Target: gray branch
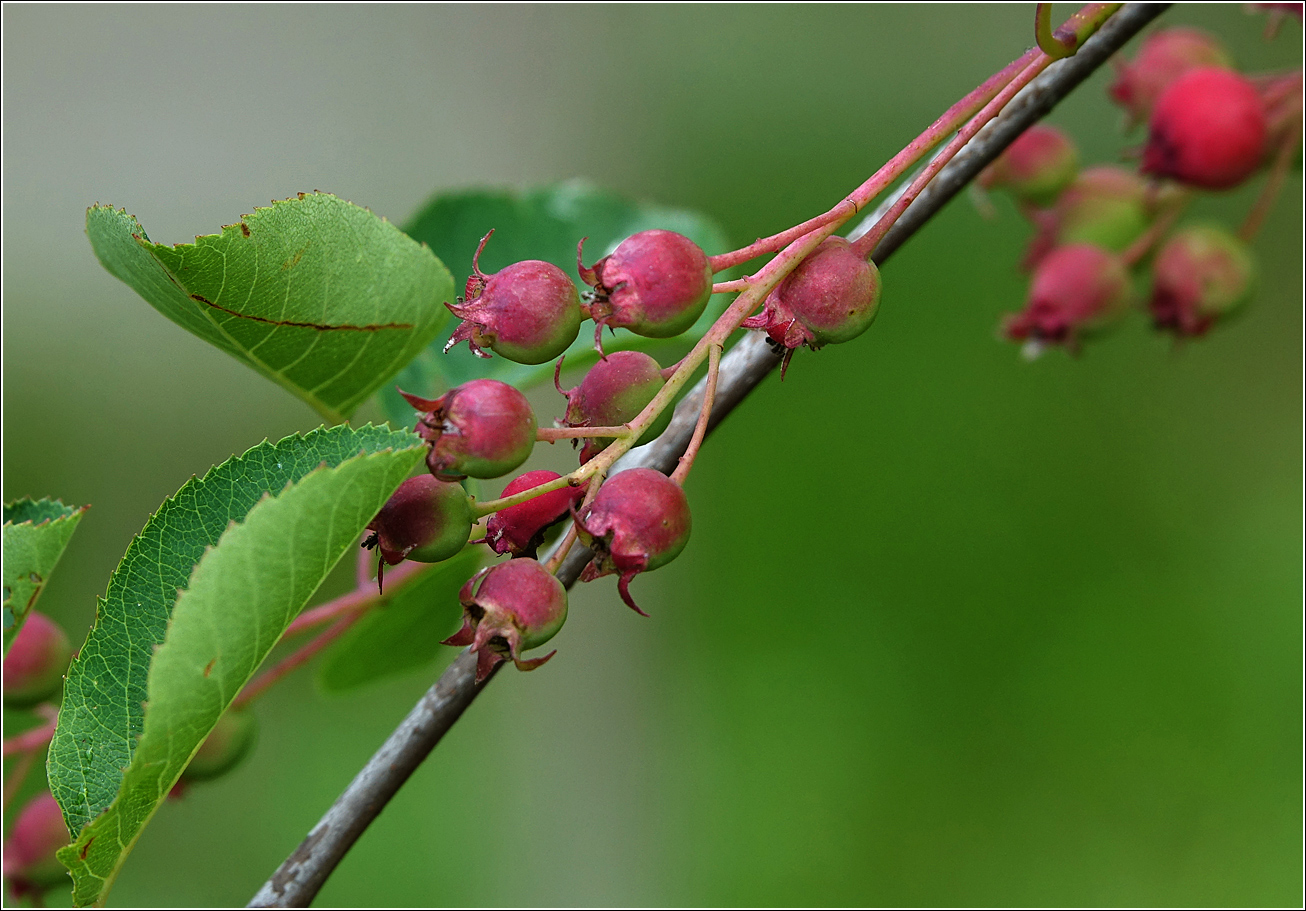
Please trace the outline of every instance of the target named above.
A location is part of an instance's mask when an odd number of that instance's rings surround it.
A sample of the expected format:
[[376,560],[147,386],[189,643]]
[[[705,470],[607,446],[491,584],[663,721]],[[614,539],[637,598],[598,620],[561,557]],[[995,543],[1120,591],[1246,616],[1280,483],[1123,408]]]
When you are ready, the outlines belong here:
[[[249,907],[307,907],[337,864],[491,679],[474,684],[475,656],[463,651],[377,751],[295,851],[287,858],[251,901]],[[915,200],[877,247],[872,258],[881,265],[1024,130],[1039,120],[1132,37],[1167,8],[1169,4],[1128,4],[1108,21],[1075,55],[1057,62],[1015,98],[997,118],[976,135]],[[760,333],[750,333],[721,360],[717,393],[708,427],[709,433],[781,362]],[[649,466],[670,474],[688,444],[703,401],[705,382],[700,381],[680,402],[666,431],[654,442],[631,451],[614,466],[614,471]],[[570,588],[592,554],[578,543],[561,566],[557,576]],[[887,202],[869,217],[874,220],[888,206]]]

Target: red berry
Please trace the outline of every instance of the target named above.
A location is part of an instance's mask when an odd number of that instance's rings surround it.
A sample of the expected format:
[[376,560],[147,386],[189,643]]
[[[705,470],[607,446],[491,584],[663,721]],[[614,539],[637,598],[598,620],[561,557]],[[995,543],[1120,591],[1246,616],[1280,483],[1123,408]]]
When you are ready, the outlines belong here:
[[464,477],[492,478],[501,476],[522,464],[530,454],[536,439],[537,424],[529,403],[523,394],[515,388],[498,380],[478,379],[462,384],[435,400],[425,399],[400,391],[407,401],[423,414],[415,430],[432,445],[426,462],[433,475],[442,480],[458,480]]
[[1143,154],[1141,171],[1204,189],[1226,189],[1236,186],[1252,174],[1261,163],[1266,143],[1268,126],[1266,112],[1254,85],[1240,74],[1219,68],[1206,67],[1191,70],[1173,82],[1158,99],[1149,122],[1149,139]]
[[575,285],[562,269],[545,261],[531,260],[515,263],[492,275],[486,275],[479,270],[479,256],[492,231],[481,240],[473,259],[473,273],[466,283],[465,297],[457,305],[445,304],[463,322],[454,332],[445,347],[445,352],[460,341],[467,341],[473,353],[482,357],[489,357],[483,349],[488,348],[509,359],[524,364],[540,364],[558,357],[577,337],[582,316],[579,294]]
[[1073,141],[1061,130],[1045,124],[1035,124],[1022,133],[1008,148],[979,175],[977,182],[985,189],[1003,188],[1008,190],[1020,201],[1039,206],[1049,205],[1078,172],[1079,156]]
[[1051,250],[1068,244],[1087,243],[1118,252],[1123,251],[1146,231],[1160,205],[1159,192],[1150,188],[1147,181],[1131,171],[1116,166],[1100,166],[1084,170],[1063,191],[1050,209],[1029,212],[1037,230],[1028,247],[1022,265],[1031,270]]
[[[569,400],[563,425],[569,427],[619,426],[637,417],[665,385],[660,365],[649,355],[633,351],[621,351],[607,355],[590,369],[579,385],[569,390],[563,390],[558,383],[562,363],[555,372],[555,388]],[[579,460],[584,464],[608,446],[611,438],[585,438]],[[667,408],[640,438],[640,443],[654,439],[665,429],[671,418],[671,409]]]
[[31,611],[3,660],[3,701],[9,707],[24,707],[40,702],[57,692],[71,657],[71,646],[65,633],[59,625],[43,614]]
[[55,858],[56,851],[68,844],[71,840],[59,806],[50,792],[46,791],[31,800],[23,807],[11,827],[3,848],[3,874],[16,894],[38,897],[48,888],[69,883],[67,870]]
[[427,563],[439,562],[455,555],[467,544],[473,522],[468,498],[462,486],[455,482],[445,482],[428,474],[406,479],[366,528],[374,533],[364,546],[377,547],[384,562],[393,566],[406,559]]
[[251,752],[257,737],[258,727],[256,717],[249,708],[231,709],[224,713],[194,755],[182,774],[181,781],[186,783],[210,780],[223,776],[233,769]]
[[826,239],[768,295],[762,310],[742,323],[743,327],[765,331],[775,346],[785,351],[785,369],[794,349],[804,345],[814,350],[826,344],[845,342],[862,334],[872,323],[878,310],[881,288],[879,273],[875,265],[859,256],[845,238],[833,236]]
[[1054,250],[1041,261],[1034,274],[1025,310],[1007,319],[1004,327],[1006,336],[1015,341],[1030,340],[1039,343],[1056,343],[1075,348],[1080,338],[1105,328],[1122,316],[1129,306],[1132,291],[1128,271],[1118,255],[1089,244],[1074,244]]
[[1222,228],[1214,226],[1193,226],[1178,231],[1165,242],[1153,261],[1153,287],[1149,307],[1156,327],[1170,331],[1179,336],[1198,336],[1204,334],[1215,321],[1227,315],[1245,302],[1251,293],[1255,272],[1254,260],[1245,243]]
[[468,646],[478,655],[476,682],[483,680],[498,663],[510,657],[521,671],[533,670],[548,661],[556,652],[534,659],[521,659],[521,652],[544,644],[562,628],[567,616],[567,592],[561,582],[534,559],[518,558],[481,570],[464,585],[459,596],[464,609],[463,627],[443,643],[448,645]]
[[675,336],[689,328],[703,312],[712,292],[713,274],[708,257],[696,243],[681,234],[664,230],[648,230],[626,237],[611,254],[601,259],[591,268],[584,267],[581,257],[582,240],[577,249],[578,269],[583,280],[596,289],[589,310],[596,323],[596,343],[600,341],[602,327],[626,328],[638,335],[659,338]]
[[1189,70],[1199,67],[1232,68],[1233,62],[1217,38],[1199,30],[1185,27],[1174,27],[1157,31],[1144,40],[1136,57],[1131,63],[1117,63],[1117,78],[1108,90],[1111,98],[1128,112],[1131,125],[1146,122],[1159,96],[1173,82]]
[[644,614],[630,595],[628,585],[638,573],[657,569],[678,556],[685,547],[691,533],[691,518],[687,497],[677,483],[654,469],[636,468],[620,472],[606,480],[586,513],[576,519],[581,540],[596,553],[579,578],[583,581],[590,581],[612,573],[619,574],[618,588],[624,602],[639,613]]
[[[501,509],[489,518],[485,542],[498,554],[534,557],[546,529],[566,516],[573,505],[580,501],[584,492],[578,487],[564,486],[514,506]],[[523,474],[506,485],[500,496],[507,497],[561,478],[558,473],[546,470],[538,470]]]

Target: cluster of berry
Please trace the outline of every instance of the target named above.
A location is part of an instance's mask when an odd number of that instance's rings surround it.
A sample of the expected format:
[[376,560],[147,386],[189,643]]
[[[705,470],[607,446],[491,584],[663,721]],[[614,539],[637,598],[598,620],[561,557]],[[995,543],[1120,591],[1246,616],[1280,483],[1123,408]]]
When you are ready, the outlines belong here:
[[[1137,299],[1134,275],[1150,268],[1151,278],[1146,304],[1155,328],[1182,337],[1201,336],[1250,296],[1255,270],[1249,245],[1300,144],[1302,124],[1302,73],[1245,75],[1237,71],[1218,39],[1191,28],[1169,28],[1150,35],[1132,62],[1120,63],[1109,96],[1126,111],[1130,126],[1147,123],[1148,135],[1137,172],[1113,165],[1080,169],[1076,146],[1061,130],[1042,124],[1029,129],[980,175],[979,187],[1007,190],[1036,229],[1022,265],[1033,274],[1025,309],[1007,319],[1002,330],[1009,339],[1026,342],[1026,353],[1037,354],[1050,343],[1076,350],[1083,339],[1116,324]],[[1265,189],[1238,233],[1208,222],[1174,226],[1196,191],[1223,191],[1239,186],[1263,168],[1270,172]]]
[[[630,236],[592,267],[584,266],[578,244],[578,272],[590,289],[583,298],[562,269],[543,261],[518,262],[488,276],[478,266],[488,233],[476,251],[464,298],[449,308],[462,319],[447,347],[465,340],[480,357],[492,352],[521,363],[536,364],[558,357],[554,386],[568,400],[565,415],[556,428],[540,428],[523,393],[493,378],[468,381],[433,399],[402,393],[420,414],[415,429],[428,442],[427,474],[406,480],[371,523],[365,546],[379,551],[378,584],[383,584],[384,567],[406,560],[438,563],[467,546],[478,517],[488,516],[480,542],[510,560],[481,570],[462,587],[463,626],[446,644],[470,646],[478,656],[478,678],[509,658],[523,671],[537,667],[549,658],[524,659],[522,652],[550,641],[565,621],[568,595],[555,573],[568,548],[578,539],[594,552],[580,577],[583,582],[615,574],[623,602],[642,614],[628,588],[634,576],[666,565],[685,548],[691,529],[690,509],[682,485],[692,454],[671,477],[649,468],[634,468],[604,478],[615,457],[598,458],[618,439],[617,455],[662,433],[669,421],[673,389],[652,407],[682,364],[664,369],[648,354],[632,351],[602,352],[601,330],[623,328],[645,337],[668,338],[686,331],[702,313],[714,290],[713,274],[723,268],[690,239],[671,231],[649,230]],[[726,328],[762,329],[787,358],[795,349],[851,339],[868,328],[879,302],[879,273],[842,238],[830,237],[770,292],[760,313]],[[521,466],[538,440],[566,439],[580,445],[580,468],[567,478],[550,471],[530,471],[508,482],[499,500],[477,505],[459,482],[466,478],[496,479]],[[576,387],[565,391],[559,383],[563,351],[574,341],[585,318],[593,320],[600,359]],[[570,517],[572,525],[547,565],[535,559],[547,531]]]

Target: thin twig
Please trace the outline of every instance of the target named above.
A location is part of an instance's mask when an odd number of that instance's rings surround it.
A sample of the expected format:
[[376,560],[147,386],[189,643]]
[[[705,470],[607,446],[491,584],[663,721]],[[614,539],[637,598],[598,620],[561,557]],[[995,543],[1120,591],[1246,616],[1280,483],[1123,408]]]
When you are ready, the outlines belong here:
[[[476,659],[470,652],[461,653],[359,773],[303,841],[253,898],[250,907],[305,907],[366,828],[492,678],[478,686],[474,683]],[[1127,4],[1071,57],[1056,62],[970,142],[917,198],[877,246],[874,259],[881,264],[1028,127],[1038,120],[1145,26],[1167,8],[1168,4]],[[715,400],[708,422],[709,434],[780,362],[760,333],[751,333],[722,357]],[[707,387],[700,381],[680,402],[666,431],[654,442],[631,450],[612,468],[653,467],[668,473],[673,470],[693,434]],[[571,586],[593,554],[579,543],[567,554],[556,576]]]

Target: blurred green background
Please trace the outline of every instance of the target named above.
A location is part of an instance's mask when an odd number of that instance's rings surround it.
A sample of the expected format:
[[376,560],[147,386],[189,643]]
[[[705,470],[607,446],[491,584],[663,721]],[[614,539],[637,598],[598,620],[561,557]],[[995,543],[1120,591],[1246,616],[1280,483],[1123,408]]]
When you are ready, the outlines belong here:
[[[988,222],[962,197],[886,265],[884,306],[873,330],[853,344],[797,356],[784,384],[772,376],[709,442],[689,483],[696,532],[683,558],[634,586],[650,620],[623,607],[609,579],[576,589],[556,660],[536,674],[503,673],[373,826],[320,894],[323,905],[867,904],[872,905],[1299,905],[1302,899],[1302,302],[1300,177],[1296,174],[1255,246],[1264,273],[1245,317],[1181,348],[1150,332],[1140,315],[1074,360],[1057,351],[1030,365],[993,336],[1000,315],[1021,305],[1024,225],[1004,200]],[[965,92],[1031,43],[1033,7],[1027,6],[4,6],[4,492],[93,504],[41,603],[81,639],[114,564],[153,510],[189,477],[248,447],[319,423],[305,405],[162,318],[97,264],[82,231],[86,205],[125,205],[157,241],[182,242],[295,191],[330,190],[402,224],[435,189],[587,178],[628,195],[706,211],[742,243],[823,211]],[[262,742],[239,771],[162,808],[120,876],[111,905],[243,905],[433,679],[440,664],[343,698],[321,696],[304,673],[259,702]],[[1235,6],[1177,7],[1162,19],[1217,31],[1248,70],[1301,65],[1301,27],[1292,21],[1267,45],[1261,19]],[[1114,161],[1142,135],[1123,136],[1101,72],[1053,114],[1093,162]],[[1198,207],[1236,225],[1260,182]],[[535,396],[545,418],[564,407],[551,391]],[[563,451],[541,453],[539,465],[564,465]]]

